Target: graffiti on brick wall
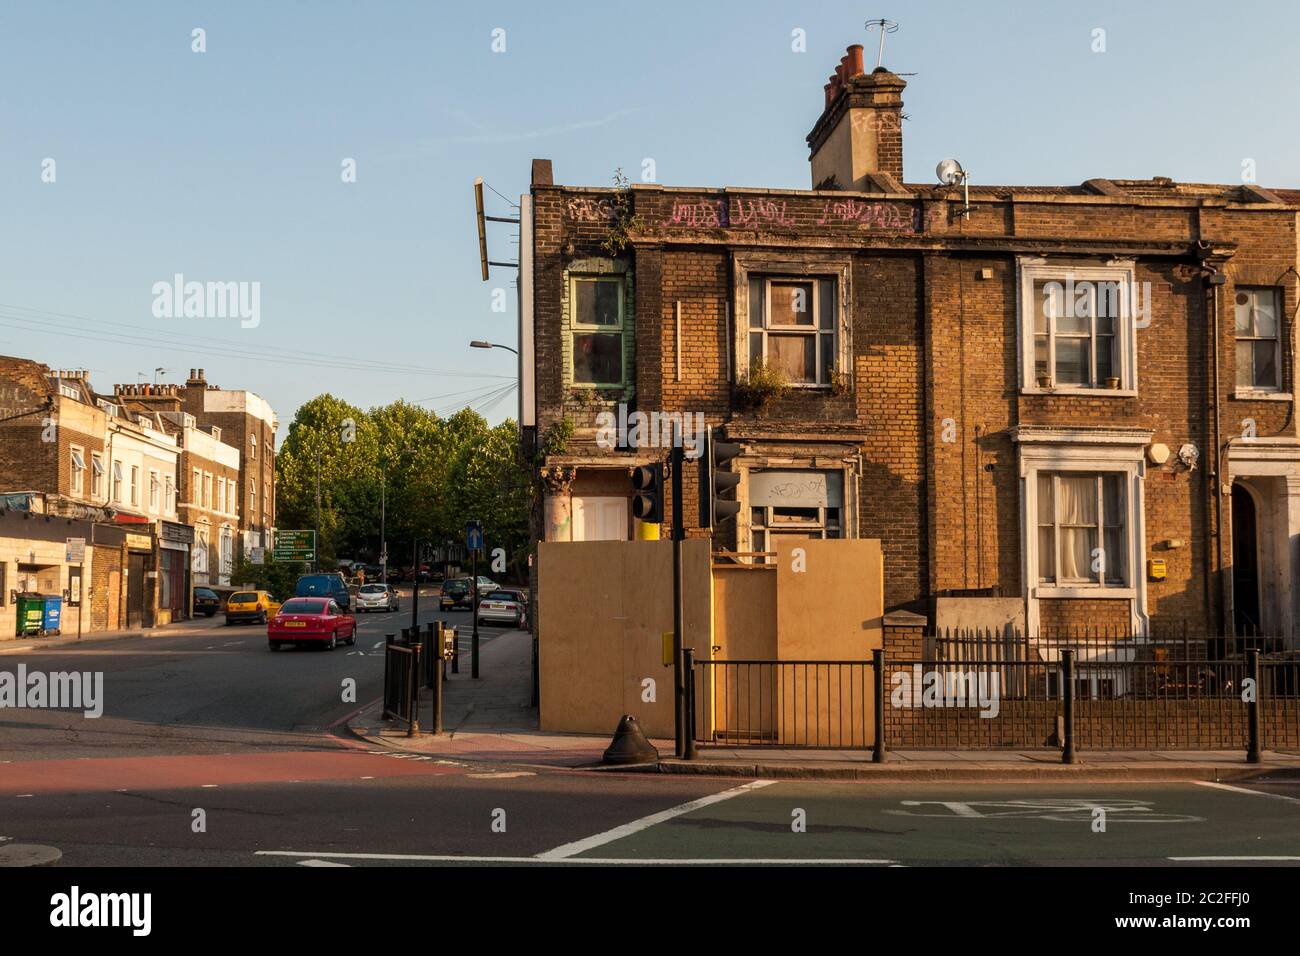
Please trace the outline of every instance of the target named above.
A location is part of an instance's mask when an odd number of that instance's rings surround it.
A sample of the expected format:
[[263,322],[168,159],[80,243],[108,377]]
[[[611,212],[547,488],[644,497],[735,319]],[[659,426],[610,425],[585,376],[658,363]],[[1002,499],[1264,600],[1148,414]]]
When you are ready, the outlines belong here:
[[674,227],[699,228],[717,228],[729,226],[728,213],[725,201],[720,200],[702,200],[687,202],[674,202],[670,216],[665,221],[666,225]]
[[572,197],[567,201],[566,210],[569,218],[576,221],[595,222],[612,221],[615,216],[613,201],[609,199],[595,199],[588,197]]
[[870,203],[852,199],[840,201],[827,201],[824,205],[822,215],[817,221],[818,225],[848,223],[855,223],[866,227],[900,231],[920,231],[924,221],[921,206],[893,203]]
[[774,225],[787,226],[794,225],[795,221],[793,217],[787,216],[787,202],[762,199],[738,199],[736,221],[740,225]]

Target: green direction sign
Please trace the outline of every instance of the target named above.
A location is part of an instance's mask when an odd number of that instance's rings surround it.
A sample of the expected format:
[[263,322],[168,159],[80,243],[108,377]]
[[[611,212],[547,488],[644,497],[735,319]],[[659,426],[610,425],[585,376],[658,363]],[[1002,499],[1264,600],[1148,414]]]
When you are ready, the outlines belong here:
[[272,557],[276,562],[314,561],[316,552],[315,541],[315,532],[311,530],[275,531],[275,536]]

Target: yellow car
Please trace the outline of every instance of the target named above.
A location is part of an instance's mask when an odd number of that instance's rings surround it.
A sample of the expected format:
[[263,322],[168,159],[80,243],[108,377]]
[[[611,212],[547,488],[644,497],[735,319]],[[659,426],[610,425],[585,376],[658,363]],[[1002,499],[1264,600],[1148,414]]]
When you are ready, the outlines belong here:
[[230,596],[225,608],[225,622],[227,626],[240,622],[254,622],[264,624],[279,611],[282,603],[275,601],[269,591],[259,590],[257,591],[237,591]]

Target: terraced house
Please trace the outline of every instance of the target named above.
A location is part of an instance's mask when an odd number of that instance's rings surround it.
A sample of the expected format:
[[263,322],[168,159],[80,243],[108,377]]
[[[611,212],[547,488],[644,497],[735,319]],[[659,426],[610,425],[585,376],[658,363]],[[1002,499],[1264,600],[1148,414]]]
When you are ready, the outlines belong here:
[[[864,73],[860,47],[850,47],[831,78],[809,135],[811,190],[636,185],[623,189],[560,185],[546,160],[534,160],[530,193],[523,199],[522,314],[526,418],[545,454],[542,535],[547,540],[633,538],[644,534],[631,515],[630,466],[663,457],[663,447],[603,447],[595,438],[602,411],[697,412],[745,450],[737,460],[741,514],[715,531],[714,548],[740,561],[763,561],[781,536],[878,538],[884,543],[886,606],[933,616],[940,595],[996,595],[1018,599],[1030,633],[1086,625],[1139,634],[1183,626],[1206,633],[1258,627],[1293,648],[1300,620],[1300,442],[1294,401],[1299,190],[1101,178],[1057,188],[903,181],[903,79],[882,68]],[[687,469],[685,515],[696,520],[694,469]]]

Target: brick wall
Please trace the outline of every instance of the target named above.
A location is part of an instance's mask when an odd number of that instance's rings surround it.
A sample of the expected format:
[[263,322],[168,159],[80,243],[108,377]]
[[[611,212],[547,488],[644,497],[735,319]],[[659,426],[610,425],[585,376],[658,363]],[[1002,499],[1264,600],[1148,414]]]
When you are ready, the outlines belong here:
[[[1208,192],[1134,192],[1130,198],[1095,195],[1086,190],[973,190],[974,212],[965,220],[944,190],[915,189],[916,198],[770,190],[687,190],[638,185],[632,192],[637,225],[626,257],[635,280],[635,406],[644,410],[699,411],[734,438],[760,432],[791,442],[835,430],[861,452],[859,534],[882,539],[886,558],[886,607],[926,611],[936,591],[982,589],[1023,596],[1021,482],[1011,428],[1026,425],[1144,429],[1173,450],[1188,442],[1201,450],[1200,468],[1146,466],[1144,554],[1157,542],[1177,537],[1187,546],[1166,552],[1167,579],[1148,583],[1148,610],[1157,628],[1214,626],[1215,600],[1205,582],[1217,580],[1213,468],[1211,308],[1200,266],[1205,255],[1223,256],[1228,283],[1218,291],[1219,396],[1225,439],[1252,418],[1260,436],[1297,435],[1293,402],[1235,398],[1232,298],[1235,285],[1281,285],[1286,316],[1296,309],[1296,212],[1237,202],[1230,186],[1210,201]],[[732,256],[756,251],[852,258],[852,382],[831,392],[795,394],[753,415],[732,405],[727,304],[734,300]],[[1017,260],[1026,255],[1101,263],[1114,256],[1133,260],[1136,283],[1151,288],[1150,324],[1136,333],[1138,396],[1021,394]],[[610,230],[611,191],[535,187],[535,303],[538,413],[540,429],[575,411],[566,393],[561,333],[564,268],[575,259],[603,255],[599,242]],[[1044,627],[1128,626],[1127,602],[1069,600],[1042,606]],[[1293,391],[1293,328],[1286,326],[1285,391]],[[687,523],[696,516],[694,468],[686,470]],[[677,381],[675,306],[681,302],[682,380]],[[569,451],[592,453],[579,439]]]

